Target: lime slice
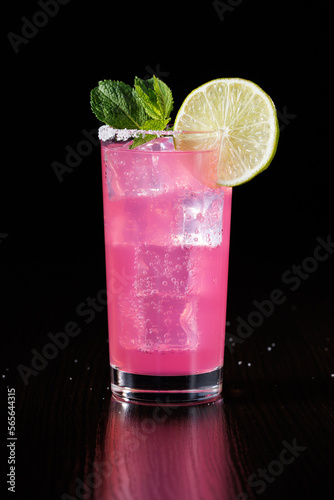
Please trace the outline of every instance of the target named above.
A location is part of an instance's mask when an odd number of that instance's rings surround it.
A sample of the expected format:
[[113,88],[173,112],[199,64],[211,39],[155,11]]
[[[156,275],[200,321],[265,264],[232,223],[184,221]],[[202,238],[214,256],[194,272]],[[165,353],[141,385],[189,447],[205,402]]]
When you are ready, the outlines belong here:
[[[219,185],[230,186],[235,186],[245,183],[267,168],[271,162],[276,152],[279,134],[278,122],[275,107],[270,97],[257,85],[250,81],[238,78],[224,78],[213,80],[204,84],[191,92],[186,98],[178,112],[174,125],[174,131],[198,131],[207,132],[218,131],[220,135],[219,142],[219,158],[215,169],[209,168],[206,176],[207,182],[210,186],[214,182]],[[201,141],[205,142],[202,149],[208,149],[208,139],[202,134],[197,134],[197,139],[190,141],[186,140],[187,134],[175,134],[175,147],[179,150],[189,150],[189,143],[192,149],[201,149]]]

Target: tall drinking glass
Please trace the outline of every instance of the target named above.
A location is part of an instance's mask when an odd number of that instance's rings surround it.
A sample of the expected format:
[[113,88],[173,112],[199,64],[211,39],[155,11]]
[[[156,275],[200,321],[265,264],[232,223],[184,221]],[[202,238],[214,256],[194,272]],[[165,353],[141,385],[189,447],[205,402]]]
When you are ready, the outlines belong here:
[[[130,141],[101,140],[105,234],[105,245],[111,378],[111,388],[116,398],[125,401],[160,404],[176,404],[206,402],[219,397],[222,387],[231,209],[232,188],[211,186],[202,180],[217,167],[219,150],[217,133],[170,132],[174,136],[163,136],[134,149],[129,149]],[[192,140],[203,145],[197,150],[190,150]],[[174,141],[182,141],[182,150],[174,150]]]

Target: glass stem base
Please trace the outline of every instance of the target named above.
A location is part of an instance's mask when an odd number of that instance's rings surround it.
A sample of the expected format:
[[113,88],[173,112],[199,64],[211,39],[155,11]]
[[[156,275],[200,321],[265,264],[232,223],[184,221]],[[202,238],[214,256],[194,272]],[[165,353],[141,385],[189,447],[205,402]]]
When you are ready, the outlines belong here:
[[174,376],[158,375],[143,375],[121,371],[117,367],[111,366],[111,389],[115,398],[123,402],[128,402],[159,405],[174,405],[206,403],[218,399],[221,395],[223,378],[223,367],[217,368],[212,371],[199,374]]

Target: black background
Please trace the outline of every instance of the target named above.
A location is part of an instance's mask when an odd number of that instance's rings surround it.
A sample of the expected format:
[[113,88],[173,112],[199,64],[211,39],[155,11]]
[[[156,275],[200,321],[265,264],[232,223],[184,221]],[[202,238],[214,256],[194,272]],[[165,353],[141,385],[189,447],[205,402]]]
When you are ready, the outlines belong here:
[[[81,2],[74,0],[59,6],[59,11],[47,20],[26,43],[19,43],[16,53],[7,35],[11,32],[22,37],[23,15],[31,21],[42,8],[32,0],[7,6],[3,40],[2,143],[2,164],[0,174],[0,249],[2,373],[6,382],[17,375],[17,364],[29,365],[33,348],[39,349],[47,340],[47,333],[61,331],[68,321],[79,321],[75,308],[88,297],[95,297],[105,284],[102,196],[99,147],[95,145],[72,171],[64,174],[60,183],[51,164],[56,161],[65,165],[68,145],[76,150],[84,137],[83,130],[91,131],[99,125],[90,110],[89,91],[102,79],[116,79],[132,84],[135,75],[144,78],[156,74],[172,88],[175,102],[173,116],[190,91],[209,80],[221,77],[240,77],[254,81],[272,97],[278,111],[281,131],[277,154],[269,169],[249,183],[234,189],[233,200],[228,307],[227,319],[233,324],[235,317],[251,309],[252,300],[267,298],[273,289],[283,287],[281,277],[284,272],[313,254],[318,237],[334,239],[332,180],[332,131],[329,105],[332,99],[330,40],[332,15],[329,2],[275,0],[263,2],[246,0],[225,2],[197,1],[143,2]],[[320,302],[332,300],[333,255],[301,282],[303,293],[316,295]],[[101,325],[106,326],[106,311],[102,310],[87,333],[79,340],[88,346]],[[246,306],[244,312],[237,309],[240,293]],[[300,292],[289,296],[292,305]]]
[[[17,43],[17,54],[8,39],[5,44],[6,73],[4,78],[3,107],[5,111],[5,138],[1,174],[1,235],[1,243],[2,287],[6,294],[4,311],[13,310],[13,314],[5,324],[5,342],[15,346],[15,359],[21,344],[23,355],[47,329],[51,316],[63,324],[69,313],[63,309],[64,302],[75,307],[88,295],[93,295],[104,286],[103,222],[99,147],[95,146],[70,173],[64,172],[60,183],[51,164],[56,161],[66,165],[67,147],[77,148],[84,137],[82,130],[92,131],[99,125],[90,110],[89,91],[102,79],[117,79],[132,84],[134,76],[145,77],[155,72],[172,88],[175,100],[175,113],[189,92],[201,84],[218,77],[240,77],[255,81],[271,96],[279,112],[281,131],[277,154],[269,169],[251,182],[234,190],[231,247],[230,287],[237,292],[240,287],[257,287],[262,294],[273,288],[283,272],[312,254],[318,237],[326,238],[333,228],[331,161],[331,129],[329,125],[330,79],[330,13],[325,3],[276,1],[270,2],[170,2],[166,4],[130,2],[79,2],[70,0],[26,43]],[[41,9],[36,2],[17,3],[7,16],[7,32],[22,36],[23,16],[30,20]],[[311,277],[315,281],[326,275],[325,264]],[[244,284],[244,271],[251,272],[251,283]]]

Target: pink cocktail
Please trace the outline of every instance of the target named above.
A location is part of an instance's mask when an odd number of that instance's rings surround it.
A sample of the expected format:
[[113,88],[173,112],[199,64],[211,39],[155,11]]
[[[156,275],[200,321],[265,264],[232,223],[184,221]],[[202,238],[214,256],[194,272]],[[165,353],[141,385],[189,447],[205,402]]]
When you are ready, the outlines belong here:
[[141,402],[174,403],[207,401],[216,398],[221,393],[225,334],[225,327],[232,188],[211,188],[201,181],[201,173],[216,168],[218,151],[215,147],[194,151],[175,151],[172,137],[161,137],[131,150],[128,142],[102,141],[102,159],[109,336],[112,389],[115,395],[124,400]]

